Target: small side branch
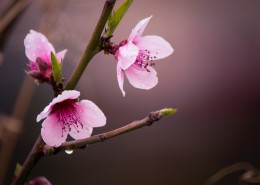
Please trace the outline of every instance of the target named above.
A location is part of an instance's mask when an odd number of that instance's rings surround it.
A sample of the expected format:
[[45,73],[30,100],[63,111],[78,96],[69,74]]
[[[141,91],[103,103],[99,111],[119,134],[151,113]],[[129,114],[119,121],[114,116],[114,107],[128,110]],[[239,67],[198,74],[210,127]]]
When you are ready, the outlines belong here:
[[152,112],[146,117],[140,120],[136,121],[135,121],[127,125],[117,129],[100,134],[92,136],[86,139],[81,140],[77,140],[63,143],[61,146],[56,148],[45,145],[44,150],[45,155],[55,154],[61,151],[68,150],[81,149],[87,146],[88,145],[104,141],[109,139],[126,133],[143,127],[152,125],[154,122],[159,121],[162,117],[176,113],[177,109],[167,108]]
[[55,154],[61,151],[68,150],[80,149],[84,148],[88,145],[104,141],[117,136],[143,127],[152,125],[154,122],[159,121],[162,117],[170,115],[176,113],[177,109],[167,108],[152,112],[146,117],[140,120],[136,121],[133,122],[127,125],[117,129],[100,134],[92,136],[86,139],[67,142],[63,143],[60,147],[55,148],[44,144],[44,143],[41,136],[39,136],[30,153],[22,166],[21,170],[18,175],[14,180],[12,184],[13,185],[19,185],[24,184],[24,183],[27,178],[33,167],[41,157],[48,155]]

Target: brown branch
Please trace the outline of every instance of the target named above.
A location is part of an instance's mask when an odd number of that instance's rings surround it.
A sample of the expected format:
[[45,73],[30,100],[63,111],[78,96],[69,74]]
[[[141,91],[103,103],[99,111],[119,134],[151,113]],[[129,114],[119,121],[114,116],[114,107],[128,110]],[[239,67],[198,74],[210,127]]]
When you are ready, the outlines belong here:
[[133,122],[127,125],[117,129],[100,134],[92,136],[86,139],[73,141],[69,142],[66,142],[59,147],[55,148],[47,145],[44,146],[44,143],[40,135],[35,144],[23,165],[21,170],[18,175],[14,180],[12,185],[14,185],[23,184],[32,169],[32,168],[37,162],[44,154],[47,155],[55,154],[61,151],[68,150],[77,149],[81,149],[88,145],[104,141],[113,137],[115,137],[126,133],[143,127],[152,125],[154,122],[159,121],[162,117],[170,115],[176,113],[177,109],[167,108],[152,112],[146,117],[140,120],[136,121]]
[[259,177],[260,175],[259,170],[257,170],[254,166],[249,163],[243,162],[239,163],[237,163],[224,168],[220,170],[215,174],[208,179],[204,184],[205,185],[212,185],[218,182],[225,177],[235,172],[243,170],[247,172],[242,176],[241,180],[245,182],[260,182],[260,178]]
[[117,129],[100,134],[92,136],[86,139],[81,140],[77,140],[63,143],[62,145],[56,148],[45,145],[44,150],[45,155],[55,154],[61,151],[68,150],[81,149],[87,146],[88,145],[104,141],[109,139],[126,133],[143,127],[152,125],[154,122],[159,121],[162,117],[176,113],[177,109],[167,108],[166,108],[153,112],[152,112],[146,117],[140,120],[136,121],[124,126]]
[[29,5],[32,0],[15,0],[8,9],[6,9],[3,15],[0,19],[0,66],[1,66],[4,60],[4,56],[3,49],[5,45],[7,39],[10,32],[10,27],[15,24],[16,21],[19,17],[25,8],[29,6]]
[[5,30],[7,26],[8,28],[8,24],[9,26],[16,17],[17,19],[17,17],[21,12],[23,10],[30,4],[31,0],[18,0],[20,1],[16,1],[6,14],[1,18],[0,23],[0,36],[4,30]]

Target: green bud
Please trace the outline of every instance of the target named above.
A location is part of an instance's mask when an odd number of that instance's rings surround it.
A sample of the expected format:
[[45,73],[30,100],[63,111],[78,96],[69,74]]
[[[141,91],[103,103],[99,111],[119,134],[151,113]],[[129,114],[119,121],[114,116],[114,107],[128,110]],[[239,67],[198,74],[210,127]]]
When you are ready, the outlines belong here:
[[176,108],[165,108],[160,111],[160,116],[166,116],[174,114],[178,111],[177,110]]

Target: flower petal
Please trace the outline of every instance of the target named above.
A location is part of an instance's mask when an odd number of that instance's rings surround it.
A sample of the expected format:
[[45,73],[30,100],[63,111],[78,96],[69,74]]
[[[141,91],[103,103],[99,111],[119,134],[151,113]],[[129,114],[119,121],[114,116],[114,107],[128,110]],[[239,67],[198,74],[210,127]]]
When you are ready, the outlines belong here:
[[80,139],[84,139],[90,137],[92,133],[93,129],[92,127],[89,127],[85,125],[84,124],[82,129],[82,127],[77,127],[77,130],[75,127],[71,127],[71,132],[70,130],[69,134],[72,138],[76,140]]
[[152,16],[151,16],[149,17],[148,17],[138,22],[138,23],[132,31],[129,37],[128,36],[128,40],[133,42],[135,43],[141,36],[148,23]]
[[47,117],[50,113],[52,109],[51,110],[53,103],[52,105],[52,101],[48,106],[47,105],[41,113],[37,115],[36,121],[38,122]]
[[125,96],[125,92],[123,88],[124,80],[124,75],[123,71],[119,65],[117,63],[117,78],[119,86],[120,89],[123,95],[124,96]]
[[137,57],[139,52],[139,48],[131,42],[129,41],[127,44],[119,48],[118,57],[117,56],[118,61],[118,65],[124,70],[131,66],[136,60],[136,56]]
[[141,50],[147,50],[150,52],[150,56],[155,56],[154,60],[161,59],[166,57],[173,53],[173,49],[171,45],[165,40],[161,37],[157,36],[143,36],[145,37],[141,37],[136,44],[139,48]]
[[82,124],[87,126],[88,127],[100,127],[105,125],[106,123],[106,118],[104,114],[99,108],[98,106],[91,101],[87,100],[83,100],[78,103],[78,104],[77,110],[79,110],[78,112],[80,119],[80,120]]
[[63,60],[67,51],[67,49],[65,49],[61,51],[57,53],[56,52],[56,57],[59,63],[61,63]]
[[147,69],[150,71],[148,72],[147,70],[132,66],[126,70],[125,69],[125,73],[131,85],[132,85],[136,88],[145,89],[147,90],[152,88],[157,85],[158,81],[157,74],[155,70],[151,67],[148,66]]
[[61,93],[63,94],[59,94],[56,98],[55,97],[51,103],[54,104],[61,102],[68,99],[76,99],[80,96],[80,92],[75,90],[66,90]]
[[53,46],[44,35],[40,33],[33,30],[30,30],[30,31],[29,35],[28,33],[24,40],[25,51],[27,58],[31,61],[36,61],[36,57],[40,57],[44,59],[49,62],[50,62],[50,55],[51,51],[55,53],[55,50]]
[[62,125],[58,122],[58,118],[56,114],[52,114],[45,119],[42,124],[41,135],[45,143],[49,145],[50,146],[58,147],[59,146],[66,140],[68,134],[69,133],[62,130]]
[[55,104],[63,101],[69,99],[76,99],[80,96],[80,92],[75,90],[66,90],[61,93],[63,94],[59,94],[56,98],[55,97],[49,105],[45,107],[43,111],[38,115],[36,121],[38,122],[43,119],[47,117],[50,113],[52,110],[53,105],[55,105]]

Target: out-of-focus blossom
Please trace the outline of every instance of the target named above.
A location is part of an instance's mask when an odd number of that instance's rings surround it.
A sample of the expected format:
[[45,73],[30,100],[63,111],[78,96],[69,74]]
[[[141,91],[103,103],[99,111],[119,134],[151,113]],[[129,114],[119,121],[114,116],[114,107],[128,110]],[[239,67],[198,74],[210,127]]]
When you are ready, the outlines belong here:
[[27,183],[25,184],[30,185],[52,185],[47,178],[46,178],[42,176],[40,177],[38,177],[31,180]]

